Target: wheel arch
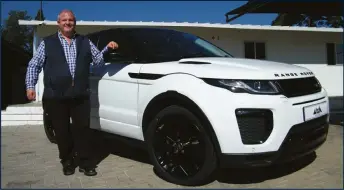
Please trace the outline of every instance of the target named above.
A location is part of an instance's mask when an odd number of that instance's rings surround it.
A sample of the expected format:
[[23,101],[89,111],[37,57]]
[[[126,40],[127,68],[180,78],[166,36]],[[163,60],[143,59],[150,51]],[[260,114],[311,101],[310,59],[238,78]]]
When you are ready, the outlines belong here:
[[176,91],[172,90],[171,90],[160,94],[154,97],[148,104],[144,111],[142,119],[142,125],[143,135],[147,129],[149,124],[159,111],[160,111],[164,108],[170,105],[178,105],[183,107],[187,109],[197,116],[202,122],[202,123],[206,123],[205,127],[212,141],[217,154],[221,153],[221,149],[215,132],[208,118],[201,108],[192,100],[188,97]]

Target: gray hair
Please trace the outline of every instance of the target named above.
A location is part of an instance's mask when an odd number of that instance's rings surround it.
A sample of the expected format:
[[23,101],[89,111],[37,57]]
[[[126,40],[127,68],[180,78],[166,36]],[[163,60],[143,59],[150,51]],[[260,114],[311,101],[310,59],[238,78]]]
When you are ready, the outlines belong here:
[[68,9],[64,9],[61,11],[60,12],[57,17],[57,21],[58,20],[60,19],[60,15],[63,13],[68,13],[72,14],[75,20],[76,20],[75,14],[73,13],[74,12]]

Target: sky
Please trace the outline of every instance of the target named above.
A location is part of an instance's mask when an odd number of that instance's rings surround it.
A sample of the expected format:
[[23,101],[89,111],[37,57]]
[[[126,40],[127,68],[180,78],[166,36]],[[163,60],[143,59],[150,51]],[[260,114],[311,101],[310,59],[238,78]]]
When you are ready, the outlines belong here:
[[[56,20],[58,13],[63,9],[70,9],[75,13],[77,20],[118,21],[151,21],[180,22],[225,23],[225,14],[229,11],[238,7],[246,3],[246,1],[67,1],[43,1],[43,10],[46,20]],[[1,1],[1,23],[8,17],[8,12],[11,10],[26,10],[30,16],[34,18],[40,6],[40,1]],[[275,14],[247,14],[231,22],[231,24],[243,24],[266,25],[270,25],[272,21],[277,15]]]

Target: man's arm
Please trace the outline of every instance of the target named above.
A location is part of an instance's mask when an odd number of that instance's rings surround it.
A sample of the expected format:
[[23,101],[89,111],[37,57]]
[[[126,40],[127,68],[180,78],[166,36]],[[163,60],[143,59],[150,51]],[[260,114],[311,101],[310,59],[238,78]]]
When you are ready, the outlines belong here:
[[28,64],[26,76],[26,86],[27,90],[35,90],[35,86],[37,82],[40,71],[41,72],[43,65],[43,64],[45,57],[45,45],[43,40],[38,47],[36,52],[33,57]]
[[105,53],[106,53],[108,49],[107,45],[102,51],[99,51],[95,45],[90,41],[92,40],[89,40],[90,45],[91,49],[92,57],[93,61],[93,65],[96,66],[101,66],[105,64],[103,56],[104,54]]

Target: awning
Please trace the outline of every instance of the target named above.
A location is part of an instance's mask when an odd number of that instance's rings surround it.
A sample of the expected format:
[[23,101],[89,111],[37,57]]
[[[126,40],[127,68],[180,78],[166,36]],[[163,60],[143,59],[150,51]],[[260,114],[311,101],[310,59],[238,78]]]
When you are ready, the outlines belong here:
[[[77,21],[77,29],[78,33],[86,35],[95,32],[112,28],[121,27],[151,27],[166,28],[170,28],[183,31],[188,31],[187,28],[202,28],[217,29],[240,30],[254,30],[277,31],[289,31],[316,32],[342,33],[344,29],[338,28],[324,28],[310,27],[288,26],[282,26],[260,25],[249,25],[233,24],[211,23],[200,23],[178,22],[137,22],[115,21]],[[57,31],[57,22],[47,20],[43,21],[33,20],[18,20],[19,25],[34,26],[36,27],[35,34],[40,38],[52,34]]]
[[[235,9],[225,14],[226,18],[226,22],[229,22],[245,14],[250,13],[273,13],[277,14],[281,13],[298,14],[302,14],[318,16],[343,16],[344,11],[343,10],[344,5],[343,1],[337,0],[324,0],[323,2],[297,1],[299,2],[287,0],[278,1],[270,0],[251,0],[242,6]],[[227,17],[230,15],[237,15],[230,19]]]

